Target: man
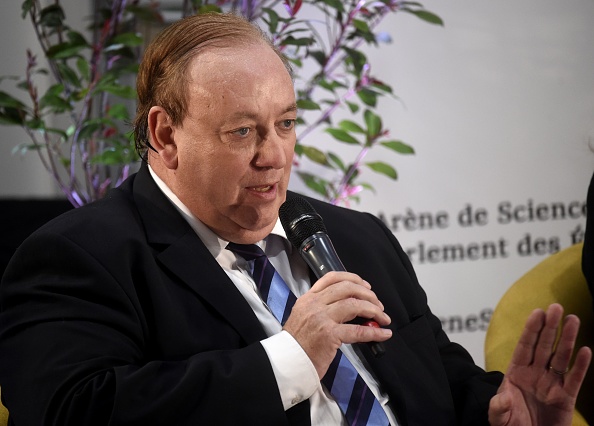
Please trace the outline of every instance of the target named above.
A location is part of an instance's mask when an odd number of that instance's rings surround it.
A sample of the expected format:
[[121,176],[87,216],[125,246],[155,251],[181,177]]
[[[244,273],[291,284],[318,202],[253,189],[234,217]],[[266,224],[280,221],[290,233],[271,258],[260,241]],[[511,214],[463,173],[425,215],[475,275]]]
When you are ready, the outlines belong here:
[[[286,240],[277,213],[287,194],[295,137],[296,104],[288,65],[256,28],[232,15],[199,15],[180,21],[163,32],[148,48],[138,75],[139,104],[135,136],[148,165],[103,200],[60,217],[35,233],[17,252],[0,286],[0,386],[15,425],[149,424],[154,425],[330,425],[359,424],[361,407],[354,414],[339,401],[347,390],[319,382],[353,368],[363,395],[373,397],[366,414],[377,424],[421,425],[486,424],[488,412],[493,425],[569,424],[575,399],[592,355],[588,349],[580,350],[572,370],[568,368],[579,320],[567,317],[559,345],[553,355],[553,343],[563,310],[558,306],[531,315],[506,380],[498,373],[487,374],[474,365],[467,352],[447,339],[437,318],[431,314],[411,266],[393,235],[375,217],[310,200],[324,220],[347,272],[332,272],[317,281],[312,280],[304,262]],[[292,292],[299,296],[283,326],[273,315],[273,307],[259,299],[251,269],[255,262],[233,248],[258,243]],[[386,355],[376,359],[362,342],[384,342]],[[381,329],[349,323],[355,317],[374,319]],[[332,367],[335,359],[348,359],[349,366]],[[349,236],[365,236],[366,245]]]

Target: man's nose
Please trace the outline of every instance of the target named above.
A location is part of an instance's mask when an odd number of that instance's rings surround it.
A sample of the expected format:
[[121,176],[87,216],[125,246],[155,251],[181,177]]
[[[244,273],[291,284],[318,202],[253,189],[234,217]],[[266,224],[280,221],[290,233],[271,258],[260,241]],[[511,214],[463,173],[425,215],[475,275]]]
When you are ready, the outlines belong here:
[[254,166],[261,168],[267,168],[280,169],[285,167],[287,159],[285,150],[289,142],[278,135],[274,132],[269,132],[265,137],[261,139],[257,147],[254,159]]

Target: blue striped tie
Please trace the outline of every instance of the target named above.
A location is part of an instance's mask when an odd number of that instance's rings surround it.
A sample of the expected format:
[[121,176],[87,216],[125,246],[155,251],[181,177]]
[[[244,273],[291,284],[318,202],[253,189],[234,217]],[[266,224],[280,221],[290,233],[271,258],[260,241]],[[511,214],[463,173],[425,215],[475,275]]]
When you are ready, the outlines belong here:
[[[389,424],[386,414],[378,401],[347,357],[343,355],[341,351],[338,351],[322,381],[339,405],[350,426],[385,426]],[[254,244],[248,245],[229,243],[226,248],[239,255],[248,261],[253,261],[251,273],[260,295],[279,322],[283,325],[289,316],[296,298],[270,262],[260,247]]]

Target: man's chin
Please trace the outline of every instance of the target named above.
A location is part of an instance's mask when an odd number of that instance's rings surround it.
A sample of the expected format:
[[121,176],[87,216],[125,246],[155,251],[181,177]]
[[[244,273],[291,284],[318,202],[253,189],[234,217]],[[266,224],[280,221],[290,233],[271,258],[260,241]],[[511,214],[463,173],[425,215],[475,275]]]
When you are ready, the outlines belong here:
[[249,242],[244,242],[244,244],[254,243],[263,239],[268,236],[276,224],[278,216],[278,214],[271,215],[273,216],[268,216],[266,220],[260,220],[254,223],[244,225],[238,235],[241,239],[253,240]]

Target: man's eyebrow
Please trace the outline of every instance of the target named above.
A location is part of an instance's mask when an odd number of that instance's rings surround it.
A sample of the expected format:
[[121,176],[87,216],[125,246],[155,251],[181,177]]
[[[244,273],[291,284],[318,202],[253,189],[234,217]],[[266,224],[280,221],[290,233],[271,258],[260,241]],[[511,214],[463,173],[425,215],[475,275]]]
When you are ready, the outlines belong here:
[[293,104],[292,104],[284,110],[284,113],[290,112],[294,112],[298,110],[297,104],[295,103]]
[[[257,113],[247,112],[236,112],[229,117],[232,119],[242,119],[244,118],[255,119],[259,116],[258,115]],[[294,103],[285,108],[282,112],[282,114],[285,114],[289,112],[294,112],[298,111],[298,108],[296,103]]]

